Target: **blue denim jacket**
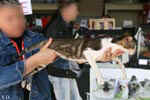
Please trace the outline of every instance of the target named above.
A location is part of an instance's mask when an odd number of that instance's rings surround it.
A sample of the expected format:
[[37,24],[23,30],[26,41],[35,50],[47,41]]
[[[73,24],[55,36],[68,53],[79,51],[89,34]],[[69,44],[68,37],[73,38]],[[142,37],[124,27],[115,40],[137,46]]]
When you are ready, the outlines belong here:
[[[23,96],[23,90],[20,85],[23,79],[24,65],[25,64],[24,61],[13,61],[13,57],[17,55],[16,49],[12,44],[8,38],[1,32],[0,33],[0,100],[22,100]],[[30,100],[51,100],[50,87],[50,83],[48,79],[48,74],[46,70],[43,70],[39,72],[32,77],[32,85],[30,95]],[[33,44],[46,39],[40,34],[35,33],[30,31],[25,31],[24,36],[24,43],[25,49]],[[25,58],[27,58],[37,52],[37,50],[35,50],[33,51],[25,54]],[[65,69],[68,68],[69,68],[68,65],[65,65]],[[65,61],[63,61],[64,63],[65,63]],[[66,60],[66,64],[67,62]]]

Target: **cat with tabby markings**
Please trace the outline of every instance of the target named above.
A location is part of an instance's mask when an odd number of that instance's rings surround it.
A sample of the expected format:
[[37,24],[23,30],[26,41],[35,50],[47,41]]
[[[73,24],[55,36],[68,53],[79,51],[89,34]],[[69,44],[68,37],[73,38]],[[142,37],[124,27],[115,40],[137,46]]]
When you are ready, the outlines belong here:
[[[102,42],[101,44],[102,39],[101,39],[97,37],[98,38],[91,38],[75,39],[71,39],[67,38],[63,39],[54,39],[51,45],[50,44],[50,48],[55,50],[58,54],[61,57],[65,59],[71,60],[74,61],[85,60],[85,58],[83,54],[83,51],[87,49],[88,48],[90,48],[94,50],[100,50],[102,46]],[[124,37],[119,40],[112,40],[112,43],[118,44],[119,45],[123,47],[123,48],[130,49],[134,49],[136,44],[134,40],[133,40],[131,36],[126,36]],[[40,48],[48,41],[46,40],[44,41],[39,42],[41,43],[37,43],[28,48],[25,48],[25,52],[27,52],[31,51],[36,48]]]

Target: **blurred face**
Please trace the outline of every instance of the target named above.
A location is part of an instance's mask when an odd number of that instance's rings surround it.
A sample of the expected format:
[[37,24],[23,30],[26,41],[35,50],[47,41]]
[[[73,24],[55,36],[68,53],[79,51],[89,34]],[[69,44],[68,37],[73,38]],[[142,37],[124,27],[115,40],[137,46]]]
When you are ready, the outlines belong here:
[[25,28],[25,20],[23,12],[20,6],[14,7],[5,6],[1,8],[0,9],[0,28],[8,37],[15,38],[22,36],[23,33]]
[[76,20],[77,17],[79,13],[78,6],[75,4],[71,4],[71,5],[67,7],[64,11],[66,13],[65,16],[66,17],[68,21],[72,21]]
[[78,8],[76,4],[72,4],[70,7],[70,11],[71,9],[70,13],[71,19],[74,20],[76,19],[79,13]]

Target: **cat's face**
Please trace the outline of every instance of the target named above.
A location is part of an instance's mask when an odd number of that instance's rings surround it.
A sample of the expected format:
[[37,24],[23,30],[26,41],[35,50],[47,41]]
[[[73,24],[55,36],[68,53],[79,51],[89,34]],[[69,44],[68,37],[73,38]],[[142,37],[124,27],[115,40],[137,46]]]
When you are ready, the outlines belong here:
[[129,49],[134,49],[136,45],[136,41],[132,38],[134,37],[129,36],[125,36],[125,37],[118,41],[116,43],[123,46],[124,48]]

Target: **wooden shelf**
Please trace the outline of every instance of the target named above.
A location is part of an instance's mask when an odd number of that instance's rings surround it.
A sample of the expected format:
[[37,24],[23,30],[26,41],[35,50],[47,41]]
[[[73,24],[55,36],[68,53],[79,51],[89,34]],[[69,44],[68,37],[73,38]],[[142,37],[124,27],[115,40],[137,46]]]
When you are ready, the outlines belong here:
[[33,3],[32,5],[32,9],[36,11],[37,10],[39,11],[42,10],[40,11],[44,10],[42,11],[47,10],[57,10],[58,9],[58,5],[57,4],[53,4],[39,3]]
[[109,12],[107,11],[118,10],[130,10],[128,11],[137,10],[135,11],[139,10],[143,10],[143,4],[121,4],[115,3],[117,4],[111,3],[106,3],[105,8],[105,13]]
[[138,3],[133,3],[135,4],[131,3],[106,3],[105,6],[105,14],[108,15],[109,15],[115,18],[116,19],[116,23],[117,27],[118,27],[122,26],[124,21],[127,20],[132,20],[133,24],[136,25],[136,26],[142,24],[140,23],[144,23],[143,22],[141,15],[139,19],[138,18],[139,14],[143,11],[143,6],[145,5]]

